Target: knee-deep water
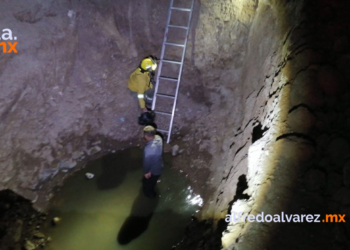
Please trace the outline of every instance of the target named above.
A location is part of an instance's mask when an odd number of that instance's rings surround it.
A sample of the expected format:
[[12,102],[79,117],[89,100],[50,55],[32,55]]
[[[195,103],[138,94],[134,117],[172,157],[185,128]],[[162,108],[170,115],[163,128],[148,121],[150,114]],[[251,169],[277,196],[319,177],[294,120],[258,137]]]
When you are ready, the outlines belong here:
[[[47,247],[52,250],[116,250],[120,249],[131,250],[167,250],[180,241],[193,214],[200,208],[201,198],[193,193],[186,180],[185,175],[171,168],[171,157],[165,154],[165,164],[163,173],[157,185],[157,192],[161,197],[154,199],[145,198],[141,191],[142,183],[142,149],[134,148],[112,154],[91,162],[82,170],[77,172],[66,180],[64,184],[52,200],[50,207],[47,224],[44,229],[46,235],[50,236],[52,240]],[[61,222],[56,226],[50,226],[50,220],[55,217],[61,218]],[[84,175],[89,172],[95,175],[90,181]]]

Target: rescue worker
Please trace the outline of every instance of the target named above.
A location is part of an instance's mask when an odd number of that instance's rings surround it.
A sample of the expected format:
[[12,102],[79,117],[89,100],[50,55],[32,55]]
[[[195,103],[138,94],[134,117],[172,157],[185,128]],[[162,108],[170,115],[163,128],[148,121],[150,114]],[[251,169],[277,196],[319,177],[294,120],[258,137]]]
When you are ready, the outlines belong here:
[[163,141],[161,137],[156,133],[156,129],[153,126],[149,125],[143,129],[143,135],[145,140],[147,141],[144,149],[143,160],[143,191],[146,197],[155,198],[157,195],[154,189],[156,185],[157,181],[162,173],[163,165],[163,161],[162,157],[163,151]]
[[137,95],[137,97],[142,113],[147,112],[147,108],[146,101],[148,101],[147,103],[149,106],[153,98],[154,93],[153,84],[151,80],[157,67],[157,60],[154,56],[150,56],[143,59],[140,64],[138,68],[130,75],[128,83],[128,88]]

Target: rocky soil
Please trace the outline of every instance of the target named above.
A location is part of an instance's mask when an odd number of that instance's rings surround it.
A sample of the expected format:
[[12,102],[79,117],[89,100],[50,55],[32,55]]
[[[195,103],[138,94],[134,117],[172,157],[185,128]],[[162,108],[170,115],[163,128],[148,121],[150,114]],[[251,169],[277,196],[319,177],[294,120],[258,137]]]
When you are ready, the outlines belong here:
[[0,249],[5,250],[31,250],[43,248],[51,241],[50,237],[43,234],[40,230],[46,219],[47,215],[48,214],[39,212],[33,209],[31,202],[17,195],[9,190],[0,191]]

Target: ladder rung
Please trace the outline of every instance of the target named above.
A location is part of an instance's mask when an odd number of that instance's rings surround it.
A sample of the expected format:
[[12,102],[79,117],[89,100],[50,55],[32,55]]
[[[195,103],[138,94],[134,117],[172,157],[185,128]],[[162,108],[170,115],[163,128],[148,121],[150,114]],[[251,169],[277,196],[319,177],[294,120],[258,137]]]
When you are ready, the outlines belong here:
[[162,97],[174,99],[176,97],[172,95],[161,94],[157,93],[157,96],[161,96]]
[[170,9],[174,10],[185,11],[192,11],[192,10],[188,8],[183,8],[173,7]]
[[182,64],[182,62],[169,60],[162,60],[163,62],[170,63],[178,64]]
[[161,76],[158,78],[160,79],[172,81],[176,81],[177,83],[178,79],[177,78],[173,78]]
[[185,47],[185,45],[181,44],[171,43],[165,42],[166,45],[176,46],[181,47]]
[[163,133],[167,133],[168,135],[169,131],[160,129],[159,129],[156,130]]
[[[169,126],[165,125],[161,127],[164,129],[158,129],[159,132],[164,133],[164,138],[167,137],[166,142],[169,143],[172,135],[177,103],[179,94],[179,90],[183,68],[185,61],[185,57],[188,39],[190,30],[192,29],[191,24],[193,12],[194,10],[195,0],[185,0],[190,5],[184,6],[174,5],[175,0],[171,0],[170,7],[169,5],[167,20],[162,45],[159,68],[157,74],[155,89],[155,93],[152,104],[152,110],[158,115],[160,119],[166,119]],[[166,111],[156,111],[156,105],[157,107],[161,104],[156,104],[158,99],[161,102],[167,101],[165,98],[169,98],[167,102],[172,102],[172,109],[163,109]],[[166,55],[166,51],[170,49],[175,49],[178,48],[182,48],[182,58],[173,58]],[[176,28],[181,34],[186,36],[179,41],[175,41],[168,39],[169,32],[174,31],[174,33]],[[173,16],[181,13],[188,17],[187,23],[176,23]],[[172,65],[178,65],[179,71],[177,76],[172,76],[166,73],[167,71],[167,67],[172,67]],[[163,93],[160,93],[158,86],[163,84],[171,86],[165,86]],[[176,83],[176,91],[170,91],[169,87],[174,87],[173,83]],[[165,81],[173,81],[169,83]],[[169,92],[164,90],[169,89]]]
[[168,27],[175,28],[188,29],[188,27],[184,26],[172,25],[168,25]]
[[166,115],[171,116],[172,114],[173,113],[159,111],[155,111],[156,114]]

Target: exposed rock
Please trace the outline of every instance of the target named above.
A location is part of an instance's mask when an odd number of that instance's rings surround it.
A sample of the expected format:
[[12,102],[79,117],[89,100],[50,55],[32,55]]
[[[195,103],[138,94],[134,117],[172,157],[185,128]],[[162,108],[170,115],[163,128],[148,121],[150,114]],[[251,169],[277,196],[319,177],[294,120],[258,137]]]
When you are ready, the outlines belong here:
[[101,151],[102,150],[101,147],[97,146],[94,146],[94,147],[88,150],[88,155],[93,155]]
[[27,250],[35,250],[36,248],[36,246],[31,241],[27,240],[24,245],[24,249]]
[[54,217],[51,222],[53,226],[54,225],[55,226],[60,224],[62,219],[58,217]]
[[172,148],[172,156],[176,156],[177,155],[179,150],[179,146],[178,145],[174,145]]
[[33,235],[34,237],[38,239],[42,239],[46,237],[45,236],[43,233],[39,232],[35,232]]
[[77,152],[73,152],[72,157],[72,159],[76,160],[84,156],[84,153],[80,151],[75,151]]
[[303,107],[299,107],[291,113],[289,115],[288,123],[291,128],[293,131],[297,131],[301,133],[306,133],[315,126],[316,122],[316,118],[307,108]]
[[74,168],[77,164],[77,162],[72,160],[67,160],[65,161],[61,161],[58,166],[59,169],[70,169]]
[[14,242],[16,242],[16,243],[20,241],[22,234],[23,221],[19,219],[18,219],[15,224],[15,228],[13,236]]
[[42,169],[39,176],[40,181],[45,181],[49,179],[49,178],[53,178],[59,171],[59,169],[55,168],[53,169]]
[[[1,210],[0,215],[0,249],[21,249],[24,245],[25,239],[33,239],[33,232],[35,232],[35,227],[39,226],[43,222],[40,218],[41,214],[33,209],[31,201],[25,199],[8,190],[0,191],[0,204],[3,203],[7,205],[5,206],[12,209]],[[36,241],[32,240],[31,243],[36,244]]]

